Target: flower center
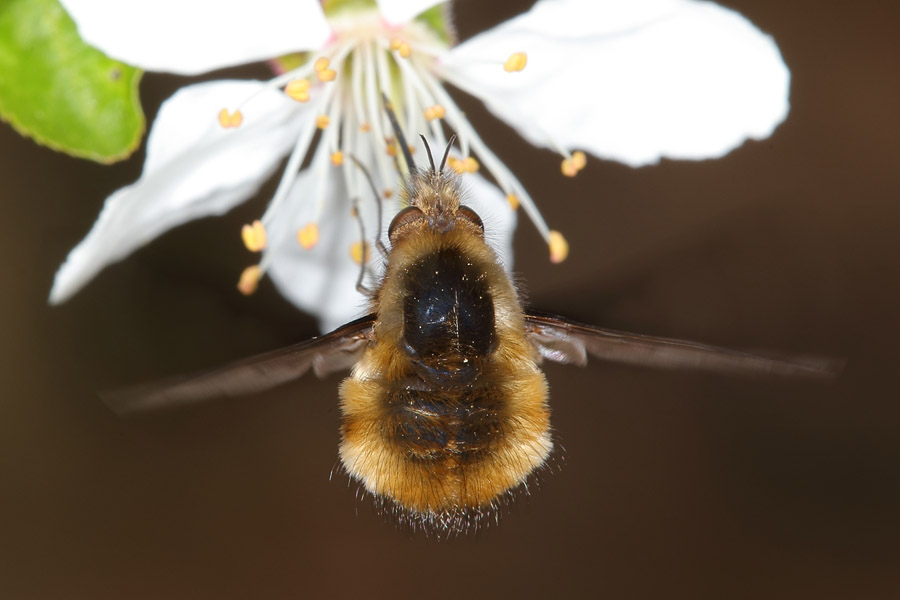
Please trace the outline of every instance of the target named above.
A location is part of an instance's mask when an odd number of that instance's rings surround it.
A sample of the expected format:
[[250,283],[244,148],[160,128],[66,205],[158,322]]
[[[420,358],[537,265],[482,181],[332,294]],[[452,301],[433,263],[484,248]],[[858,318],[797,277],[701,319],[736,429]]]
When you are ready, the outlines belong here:
[[[402,129],[411,139],[423,133],[433,148],[446,148],[450,134],[456,134],[459,147],[451,150],[447,165],[459,174],[475,173],[483,168],[501,189],[514,209],[521,205],[548,245],[553,263],[566,259],[567,246],[562,235],[548,228],[531,197],[506,165],[490,150],[444,87],[441,59],[449,50],[451,38],[439,6],[398,28],[383,21],[372,0],[327,0],[323,3],[334,33],[328,44],[316,55],[292,55],[271,61],[278,74],[265,88],[281,87],[289,98],[305,105],[308,124],[302,131],[289,158],[283,176],[265,213],[244,239],[249,250],[264,252],[259,271],[252,272],[257,279],[266,269],[273,243],[258,243],[275,217],[295,223],[300,207],[286,205],[289,192],[308,156],[315,182],[325,182],[330,168],[341,168],[348,194],[346,214],[350,214],[352,204],[372,193],[368,174],[343,156],[365,161],[382,188],[377,202],[389,204],[384,211],[388,215],[400,208],[394,189],[399,183],[396,142],[385,112],[383,96],[388,97]],[[308,250],[318,244],[318,223],[326,200],[325,185],[316,184],[309,198],[316,208],[313,217],[296,230],[295,242]],[[485,57],[485,61],[497,63],[498,77],[513,77],[527,65],[526,53],[519,51],[504,57]],[[584,154],[563,151],[563,173],[572,176],[584,166]],[[224,108],[219,115],[220,124],[227,128],[239,127],[244,119],[239,106],[234,112]],[[362,240],[350,250],[354,259],[361,261],[370,255],[360,249],[370,245]],[[242,285],[239,289],[248,291],[256,286]]]

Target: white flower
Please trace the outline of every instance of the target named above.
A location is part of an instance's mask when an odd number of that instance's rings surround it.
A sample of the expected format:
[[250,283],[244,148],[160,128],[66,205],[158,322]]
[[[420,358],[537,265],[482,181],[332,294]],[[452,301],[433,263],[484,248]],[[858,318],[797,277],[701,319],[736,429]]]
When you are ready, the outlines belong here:
[[[361,247],[358,223],[349,216],[356,200],[370,248],[381,233],[376,225],[376,200],[363,171],[346,159],[351,155],[369,168],[383,193],[386,221],[395,210],[398,175],[383,141],[392,136],[379,95],[386,91],[411,144],[421,149],[416,134],[425,133],[437,155],[444,151],[450,131],[459,137],[452,164],[470,188],[473,207],[484,219],[493,244],[509,266],[511,234],[515,221],[510,204],[520,204],[550,247],[552,260],[565,258],[565,240],[546,226],[530,196],[507,166],[486,145],[444,88],[448,82],[481,100],[532,144],[552,149],[561,155],[563,173],[573,175],[584,166],[586,153],[636,166],[657,162],[660,158],[697,159],[721,156],[750,138],[766,138],[788,113],[789,73],[774,42],[739,14],[712,3],[689,0],[540,0],[527,12],[456,46],[444,11],[435,0],[233,0],[134,0],[104,4],[89,0],[61,0],[87,41],[113,57],[149,70],[194,74],[242,63],[282,56],[275,63],[286,69],[292,52],[298,64],[268,82],[222,80],[186,86],[164,103],[151,130],[143,173],[135,183],[111,194],[90,234],[73,250],[57,274],[49,300],[62,303],[104,268],[172,227],[203,216],[223,213],[252,196],[289,152],[282,180],[259,226],[248,231],[247,246],[264,252],[258,268],[247,271],[241,285],[248,292],[262,273],[268,273],[290,301],[316,314],[326,329],[361,312],[365,303],[354,287],[359,270],[349,249]],[[475,173],[480,163],[494,184]]]

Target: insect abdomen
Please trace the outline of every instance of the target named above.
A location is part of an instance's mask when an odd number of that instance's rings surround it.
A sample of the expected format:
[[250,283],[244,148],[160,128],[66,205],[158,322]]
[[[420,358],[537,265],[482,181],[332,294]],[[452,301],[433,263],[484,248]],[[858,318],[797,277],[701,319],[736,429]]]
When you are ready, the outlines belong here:
[[353,377],[345,380],[341,388],[343,420],[340,453],[344,467],[372,493],[389,499],[409,513],[431,522],[447,523],[458,522],[492,509],[501,496],[518,486],[545,461],[551,450],[546,382],[540,370],[534,369],[492,379],[490,387],[479,387],[449,394],[443,389],[408,389],[400,381],[395,384]]
[[483,387],[471,389],[465,388],[453,392],[417,389],[410,386],[391,391],[386,396],[386,410],[385,437],[391,441],[399,451],[413,460],[427,461],[450,471],[465,463],[479,460],[482,454],[492,450],[503,430],[502,415],[504,403],[497,390]]

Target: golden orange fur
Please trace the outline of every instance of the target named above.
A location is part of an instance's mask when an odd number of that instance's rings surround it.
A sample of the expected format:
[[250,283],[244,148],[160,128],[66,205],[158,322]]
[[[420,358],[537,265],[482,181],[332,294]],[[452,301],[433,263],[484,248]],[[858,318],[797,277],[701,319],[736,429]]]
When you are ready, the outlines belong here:
[[[552,449],[549,427],[548,388],[534,347],[526,337],[523,311],[511,281],[477,226],[459,215],[459,190],[452,176],[429,173],[413,177],[408,200],[427,217],[402,224],[391,236],[393,244],[383,280],[372,305],[377,314],[373,343],[340,387],[341,408],[343,416],[340,456],[345,469],[371,493],[386,498],[418,519],[448,523],[467,513],[479,513],[491,508],[499,497],[523,483],[530,474],[544,463]],[[410,293],[409,270],[412,265],[438,252],[447,252],[479,274],[493,303],[495,347],[479,364],[480,374],[471,386],[448,386],[416,379],[414,366],[405,348],[403,303]],[[439,410],[428,409],[439,401]]]

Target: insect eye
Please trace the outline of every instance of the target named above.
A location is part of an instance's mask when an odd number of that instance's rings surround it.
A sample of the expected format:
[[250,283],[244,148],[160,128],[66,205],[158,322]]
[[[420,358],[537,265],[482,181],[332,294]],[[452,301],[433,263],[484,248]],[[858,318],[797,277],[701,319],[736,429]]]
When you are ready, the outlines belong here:
[[414,206],[409,206],[400,211],[393,219],[389,227],[388,232],[389,238],[393,244],[395,241],[395,236],[406,226],[424,218],[424,213],[418,208]]
[[478,214],[472,209],[462,204],[457,211],[457,216],[461,217],[474,225],[480,230],[483,235],[484,232],[484,225],[482,220]]

